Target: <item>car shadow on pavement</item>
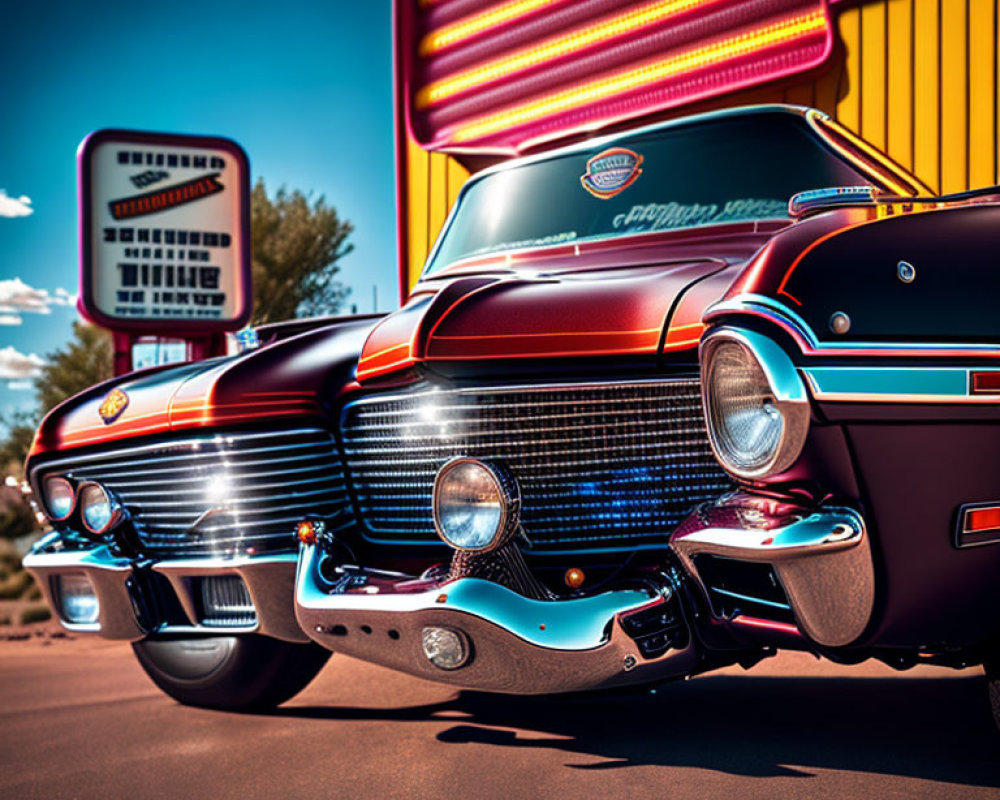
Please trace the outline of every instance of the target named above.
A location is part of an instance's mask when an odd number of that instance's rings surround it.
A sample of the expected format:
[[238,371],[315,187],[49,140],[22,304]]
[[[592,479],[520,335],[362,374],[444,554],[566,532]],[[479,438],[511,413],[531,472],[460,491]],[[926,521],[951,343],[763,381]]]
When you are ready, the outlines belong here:
[[851,770],[975,786],[1000,787],[1000,738],[987,707],[985,679],[744,677],[718,676],[662,686],[654,693],[572,695],[552,698],[514,697],[461,691],[454,700],[437,704],[389,709],[348,707],[285,707],[274,712],[283,716],[344,720],[451,721],[457,716],[461,721],[435,734],[440,742],[458,746],[475,743],[504,748],[543,748],[564,751],[572,757],[565,766],[583,770],[617,769],[641,765],[700,768],[744,776],[811,776],[811,769]]

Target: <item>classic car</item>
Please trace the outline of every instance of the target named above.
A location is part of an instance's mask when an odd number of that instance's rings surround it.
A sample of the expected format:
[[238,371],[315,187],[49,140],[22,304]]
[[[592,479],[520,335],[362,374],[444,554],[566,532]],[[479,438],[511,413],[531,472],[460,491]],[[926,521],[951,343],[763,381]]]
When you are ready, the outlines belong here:
[[817,110],[766,105],[709,113],[592,139],[485,169],[467,182],[406,304],[389,316],[292,323],[259,329],[259,347],[231,357],[137,372],[74,397],[41,423],[27,466],[33,488],[54,528],[25,561],[67,629],[131,641],[139,661],[161,689],[185,704],[256,708],[282,702],[303,688],[333,651],[450,684],[497,692],[538,694],[649,685],[735,663],[748,667],[782,649],[807,651],[844,664],[875,658],[901,669],[920,664],[987,666],[995,715],[1000,715],[1000,460],[1000,336],[995,327],[998,189],[936,197],[913,176]]

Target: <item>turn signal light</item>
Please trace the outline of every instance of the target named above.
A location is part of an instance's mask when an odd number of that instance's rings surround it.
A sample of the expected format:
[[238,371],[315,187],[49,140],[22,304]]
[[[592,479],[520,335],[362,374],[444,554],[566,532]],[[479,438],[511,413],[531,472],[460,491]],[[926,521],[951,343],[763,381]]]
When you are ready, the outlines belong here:
[[308,545],[314,545],[317,541],[319,530],[318,532],[319,523],[312,520],[304,519],[297,524],[296,531],[296,537],[300,543]]
[[1000,394],[1000,372],[992,371],[983,371],[971,373],[971,389],[973,394]]
[[967,533],[975,533],[984,531],[1000,529],[1000,507],[969,508],[965,513],[964,530]]
[[585,573],[581,570],[577,568],[569,568],[565,574],[564,579],[565,584],[570,588],[575,590],[581,587],[585,580]]

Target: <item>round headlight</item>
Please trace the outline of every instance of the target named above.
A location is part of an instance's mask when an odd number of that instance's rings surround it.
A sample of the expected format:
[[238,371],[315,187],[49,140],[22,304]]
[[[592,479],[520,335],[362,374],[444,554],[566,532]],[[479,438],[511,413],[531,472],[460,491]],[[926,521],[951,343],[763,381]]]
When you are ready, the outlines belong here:
[[438,534],[447,543],[457,549],[468,551],[486,551],[496,549],[511,539],[518,525],[519,501],[516,483],[491,465],[470,458],[457,458],[447,463],[438,471],[433,490],[433,517]]
[[45,510],[52,521],[59,522],[68,518],[74,510],[76,495],[73,487],[68,479],[58,476],[49,476],[42,481],[42,493]]
[[85,528],[92,534],[100,535],[105,533],[118,524],[123,514],[121,507],[103,486],[95,482],[90,482],[80,485],[78,494],[81,520]]
[[757,479],[778,473],[788,468],[800,454],[808,430],[809,408],[804,388],[790,360],[775,342],[757,334],[723,329],[707,338],[702,349],[702,377],[705,414],[712,448],[720,462],[726,469],[739,477]]

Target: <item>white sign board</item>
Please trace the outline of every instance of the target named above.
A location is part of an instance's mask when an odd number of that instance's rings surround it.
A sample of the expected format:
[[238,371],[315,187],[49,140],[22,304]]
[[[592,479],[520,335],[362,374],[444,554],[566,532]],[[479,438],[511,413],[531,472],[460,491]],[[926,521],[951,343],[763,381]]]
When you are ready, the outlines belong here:
[[249,215],[249,171],[246,155],[236,143],[225,139],[127,131],[102,130],[90,135],[81,146],[79,155],[81,302],[85,314],[99,324],[116,330],[167,335],[204,334],[238,329],[246,323],[251,310]]

